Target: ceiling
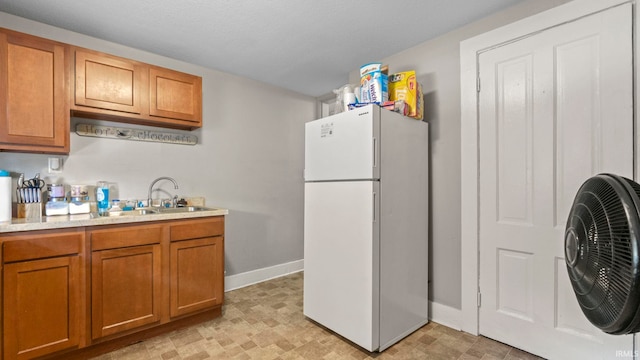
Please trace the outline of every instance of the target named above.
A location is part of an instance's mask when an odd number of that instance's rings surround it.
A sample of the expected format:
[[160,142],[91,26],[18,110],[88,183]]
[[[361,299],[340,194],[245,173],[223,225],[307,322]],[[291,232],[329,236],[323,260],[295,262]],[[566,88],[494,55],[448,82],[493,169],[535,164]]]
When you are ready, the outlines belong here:
[[255,0],[21,0],[0,0],[0,11],[198,65],[250,78],[312,96],[321,96],[344,84],[350,72],[369,62],[375,62],[522,1],[518,0]]

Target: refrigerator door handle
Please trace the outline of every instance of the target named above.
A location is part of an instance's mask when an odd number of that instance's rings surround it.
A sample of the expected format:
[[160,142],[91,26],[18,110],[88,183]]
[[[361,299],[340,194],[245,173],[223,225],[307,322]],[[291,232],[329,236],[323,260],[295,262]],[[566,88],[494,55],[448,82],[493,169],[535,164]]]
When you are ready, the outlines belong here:
[[378,149],[377,142],[377,138],[375,137],[373,137],[373,168],[376,168],[377,166],[377,157],[378,159],[377,152],[377,147]]
[[373,192],[373,207],[372,205],[373,212],[373,216],[372,216],[374,224],[376,221],[377,223],[376,212],[376,201],[377,193],[375,192]]

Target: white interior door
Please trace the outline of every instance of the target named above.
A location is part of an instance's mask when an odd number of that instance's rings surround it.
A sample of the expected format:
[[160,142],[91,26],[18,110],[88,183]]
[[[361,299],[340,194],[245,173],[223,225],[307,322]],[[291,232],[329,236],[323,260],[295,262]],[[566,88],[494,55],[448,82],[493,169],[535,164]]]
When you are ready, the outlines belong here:
[[633,178],[633,124],[632,7],[629,3],[553,28],[483,53],[479,57],[480,80],[479,107],[480,199],[479,210],[480,286],[481,298],[479,332],[484,335],[550,359],[611,359],[632,347],[631,336],[608,336],[590,324],[580,310],[569,283],[564,261],[564,230],[568,212],[578,187],[589,177],[600,172],[610,172]]

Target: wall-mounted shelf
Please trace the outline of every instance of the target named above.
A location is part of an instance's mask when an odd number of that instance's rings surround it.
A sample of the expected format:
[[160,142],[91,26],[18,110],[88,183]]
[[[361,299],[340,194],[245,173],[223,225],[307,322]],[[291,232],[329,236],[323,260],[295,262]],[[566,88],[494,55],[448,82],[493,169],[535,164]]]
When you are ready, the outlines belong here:
[[167,143],[185,145],[196,145],[198,140],[196,136],[187,134],[182,134],[166,132],[152,131],[140,129],[128,128],[109,126],[104,126],[79,123],[76,126],[76,134],[82,136],[106,138],[126,140]]

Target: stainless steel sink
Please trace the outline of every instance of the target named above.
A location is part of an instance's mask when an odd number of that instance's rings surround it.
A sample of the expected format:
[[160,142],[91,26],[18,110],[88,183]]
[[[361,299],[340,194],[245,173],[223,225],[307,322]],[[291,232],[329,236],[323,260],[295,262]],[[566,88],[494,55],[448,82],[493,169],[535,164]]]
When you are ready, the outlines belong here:
[[130,213],[132,215],[141,215],[154,214],[158,213],[158,211],[154,209],[150,209],[140,208],[142,209],[137,209],[129,211],[122,211],[122,213],[126,214]]
[[160,213],[181,213],[189,212],[210,211],[215,209],[205,207],[195,206],[185,206],[187,207],[166,208],[159,208],[158,211]]
[[157,207],[151,208],[141,208],[129,211],[108,212],[101,214],[93,213],[92,217],[96,218],[101,217],[108,217],[131,216],[140,216],[158,214],[174,214],[195,212],[206,211],[211,211],[216,209],[211,208],[196,206],[186,206],[188,207],[166,208],[161,208]]
[[100,214],[99,216],[106,216],[110,217],[117,216],[136,216],[153,214],[157,214],[159,212],[155,209],[141,208],[142,209],[137,209],[129,211],[105,212],[107,213]]

